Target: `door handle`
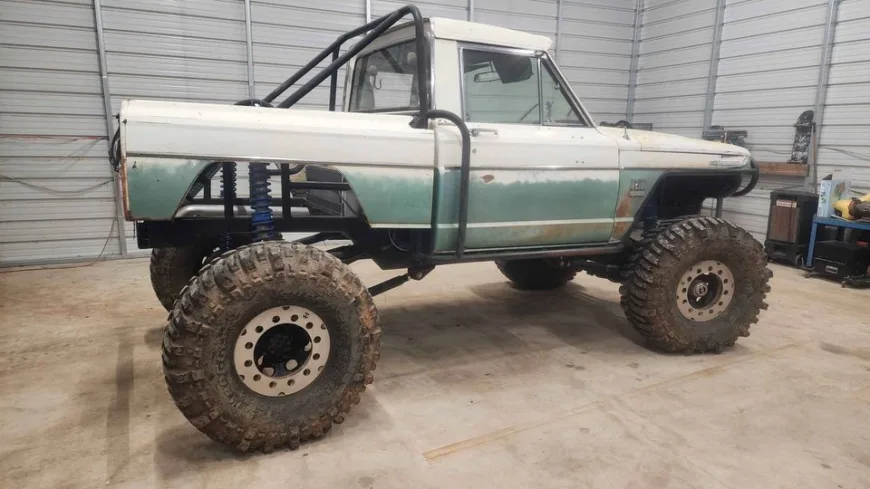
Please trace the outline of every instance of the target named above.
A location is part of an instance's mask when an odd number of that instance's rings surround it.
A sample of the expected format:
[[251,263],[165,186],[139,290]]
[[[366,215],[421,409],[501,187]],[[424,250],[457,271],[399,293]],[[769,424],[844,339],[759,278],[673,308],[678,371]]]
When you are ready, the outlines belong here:
[[485,128],[473,128],[471,129],[470,130],[470,135],[476,137],[483,133],[491,133],[494,135],[498,135],[498,131],[497,129]]

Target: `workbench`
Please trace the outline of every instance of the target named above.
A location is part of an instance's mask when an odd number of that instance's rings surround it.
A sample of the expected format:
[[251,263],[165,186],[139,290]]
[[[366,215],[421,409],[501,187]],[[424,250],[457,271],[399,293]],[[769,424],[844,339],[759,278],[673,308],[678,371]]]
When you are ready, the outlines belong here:
[[807,258],[805,263],[807,268],[812,267],[812,263],[815,245],[817,236],[817,232],[819,225],[861,230],[870,231],[870,221],[852,221],[835,218],[826,218],[815,216],[813,220],[811,231]]

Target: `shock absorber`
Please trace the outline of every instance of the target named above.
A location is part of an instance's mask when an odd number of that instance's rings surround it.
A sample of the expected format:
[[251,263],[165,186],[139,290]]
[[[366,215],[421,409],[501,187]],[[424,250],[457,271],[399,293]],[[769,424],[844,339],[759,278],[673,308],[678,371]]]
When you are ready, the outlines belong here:
[[254,242],[273,240],[277,238],[272,217],[270,187],[268,167],[268,163],[249,163],[250,198],[252,210],[251,222]]
[[[224,163],[221,168],[221,182],[220,187],[222,200],[223,199],[228,196],[234,201],[237,194],[236,192],[237,172],[235,163]],[[232,242],[232,235],[228,232],[223,234],[222,239],[220,244],[222,251],[227,251],[233,249]]]

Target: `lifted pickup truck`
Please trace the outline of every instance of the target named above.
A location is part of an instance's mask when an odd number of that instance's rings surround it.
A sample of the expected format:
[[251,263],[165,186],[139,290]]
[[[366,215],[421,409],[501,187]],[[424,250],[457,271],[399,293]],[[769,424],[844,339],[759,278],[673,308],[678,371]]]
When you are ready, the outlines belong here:
[[[170,314],[163,347],[164,373],[176,405],[195,426],[210,437],[244,451],[291,447],[322,436],[333,423],[340,423],[372,379],[379,353],[381,326],[372,297],[412,279],[419,280],[437,265],[491,260],[518,289],[552,289],[568,283],[580,270],[620,283],[625,317],[654,347],[671,352],[718,352],[748,333],[764,304],[769,274],[761,247],[747,232],[721,219],[699,216],[704,199],[745,195],[757,182],[757,170],[748,151],[740,147],[630,129],[597,127],[549,54],[548,38],[501,28],[445,19],[425,19],[410,5],[345,34],[265,98],[231,106],[155,101],[125,101],[121,107],[119,132],[113,144],[113,160],[122,181],[126,218],[136,222],[140,247],[153,248],[151,278],[157,295]],[[407,271],[383,283],[366,288],[347,264],[369,258],[383,268]],[[329,111],[288,109],[329,78]],[[330,63],[279,104],[277,98],[326,59]],[[248,196],[239,196],[236,167],[243,163],[248,168]],[[336,110],[339,69],[348,66],[341,112]],[[310,245],[338,238],[352,243],[325,251]],[[282,241],[280,232],[315,233],[295,242]],[[281,181],[280,197],[271,195],[270,179]],[[342,54],[342,43],[362,34],[362,38]],[[221,191],[212,191],[212,181],[220,179]],[[396,26],[406,14],[414,20]]]

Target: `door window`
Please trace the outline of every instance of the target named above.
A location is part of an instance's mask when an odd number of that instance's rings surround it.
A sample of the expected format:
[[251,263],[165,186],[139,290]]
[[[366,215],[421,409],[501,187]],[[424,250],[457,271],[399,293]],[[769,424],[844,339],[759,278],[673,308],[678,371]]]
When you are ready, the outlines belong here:
[[586,125],[571,102],[566,90],[546,61],[534,56],[512,54],[498,51],[463,49],[462,53],[465,120],[471,122],[559,125]]
[[565,89],[552,72],[548,65],[542,72],[543,83],[542,88],[543,110],[545,124],[561,125],[566,124],[576,125],[580,124],[585,125],[568,99]]
[[474,122],[533,124],[541,124],[541,114],[539,98],[538,58],[493,51],[462,49],[465,121]]

